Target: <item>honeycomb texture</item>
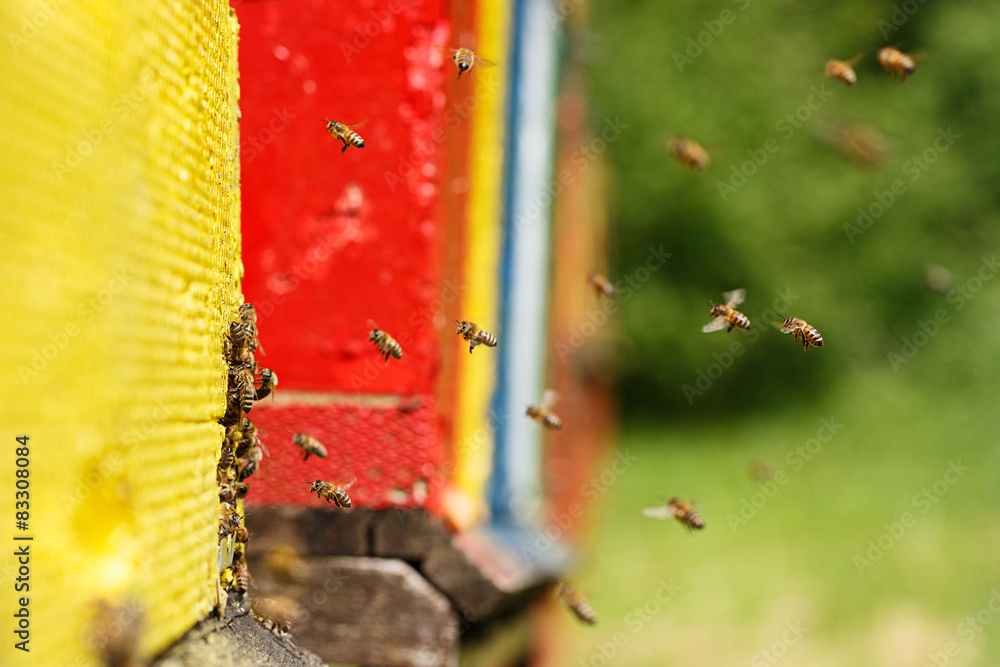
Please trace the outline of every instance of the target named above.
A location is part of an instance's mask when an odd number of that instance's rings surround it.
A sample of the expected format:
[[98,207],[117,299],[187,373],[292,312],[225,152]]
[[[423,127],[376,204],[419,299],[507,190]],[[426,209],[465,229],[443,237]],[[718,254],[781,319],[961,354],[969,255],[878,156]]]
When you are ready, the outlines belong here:
[[[98,599],[126,608],[131,622],[145,616],[141,652],[147,656],[164,649],[216,604],[217,498],[215,468],[223,431],[216,421],[225,409],[224,332],[240,303],[237,23],[223,0],[5,0],[0,6],[0,199],[5,203],[0,228],[0,308],[5,320],[0,337],[0,363],[8,371],[0,392],[0,474],[6,485],[0,495],[6,545],[12,533],[34,536],[31,544],[30,655],[14,649],[8,639],[0,648],[0,664],[96,665],[101,645],[126,633],[120,625],[103,627],[94,620]],[[14,528],[14,437],[30,435],[30,530]],[[13,546],[0,549],[0,614],[9,620],[15,610]]]

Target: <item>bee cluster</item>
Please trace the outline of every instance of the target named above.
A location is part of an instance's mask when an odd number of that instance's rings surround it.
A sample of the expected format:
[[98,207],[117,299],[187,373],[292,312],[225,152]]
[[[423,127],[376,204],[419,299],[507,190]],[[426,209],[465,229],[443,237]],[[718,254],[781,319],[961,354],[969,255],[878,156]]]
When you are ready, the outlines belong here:
[[[220,586],[244,596],[248,588],[249,577],[245,557],[249,534],[245,525],[243,502],[249,491],[247,480],[256,472],[266,450],[260,440],[258,428],[244,415],[252,409],[253,403],[272,394],[277,383],[277,375],[269,368],[258,369],[255,353],[259,346],[256,311],[251,303],[240,306],[238,320],[231,323],[226,341],[226,353],[228,369],[227,408],[220,422],[226,429],[217,468],[217,481],[220,504],[218,533],[220,560]],[[225,597],[220,595],[220,603],[224,606]]]

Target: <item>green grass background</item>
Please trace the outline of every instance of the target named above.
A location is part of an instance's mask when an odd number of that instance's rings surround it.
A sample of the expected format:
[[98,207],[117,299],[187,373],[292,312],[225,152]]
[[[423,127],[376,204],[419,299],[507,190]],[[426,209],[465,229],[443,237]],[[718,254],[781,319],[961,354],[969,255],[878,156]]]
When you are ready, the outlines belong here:
[[[969,641],[956,630],[962,620],[986,607],[994,588],[1000,596],[1000,513],[1000,449],[996,445],[995,397],[984,393],[970,403],[965,395],[913,387],[905,376],[871,374],[843,383],[820,408],[790,414],[730,419],[721,414],[712,424],[687,427],[663,425],[625,427],[619,446],[640,459],[598,500],[594,517],[598,526],[579,566],[579,582],[600,614],[600,624],[587,628],[566,617],[565,665],[599,665],[618,631],[626,638],[609,665],[772,665],[761,652],[780,640],[788,622],[801,624],[805,632],[780,660],[783,665],[913,667],[930,664],[927,654],[943,651],[950,640],[961,650],[948,665],[1000,665],[1000,613]],[[688,536],[677,521],[659,521],[641,516],[642,507],[662,502],[670,494],[697,499],[707,527]],[[740,513],[741,502],[763,489],[748,471],[752,460],[764,460],[789,476],[750,520],[734,529],[726,518]],[[855,561],[906,511],[917,521],[861,574]],[[932,505],[914,504],[914,496],[943,478],[952,460],[970,468]],[[817,435],[823,418],[844,425],[810,460],[797,464],[789,456]],[[651,600],[661,580],[677,584],[681,589],[645,621],[634,611]]]
[[[610,274],[616,280],[632,274],[655,246],[674,256],[626,301],[616,319],[622,335],[610,357],[619,382],[622,422],[619,445],[640,459],[594,504],[592,537],[581,555],[577,577],[602,619],[588,628],[565,615],[561,665],[744,665],[922,667],[953,641],[958,652],[948,666],[1000,666],[1000,613],[972,636],[958,633],[960,622],[984,609],[1000,586],[1000,381],[1000,281],[990,267],[1000,246],[1000,2],[871,2],[593,0],[584,30],[569,22],[565,55],[589,72],[594,128],[610,118],[628,126],[603,154],[610,168]],[[866,168],[850,162],[817,138],[817,128],[839,122],[866,124],[884,134],[890,148],[883,165]],[[818,327],[827,344],[808,353],[757,317],[781,290],[797,296],[791,312]],[[743,308],[760,334],[752,343],[745,332],[702,334],[710,300],[741,285],[749,291]],[[785,472],[789,478],[746,525],[733,530],[726,519],[759,489],[748,468],[758,458]],[[697,499],[707,527],[689,536],[677,522],[646,519],[640,510],[674,496]],[[701,175],[685,171],[668,157],[665,138],[678,134],[693,137],[712,152],[713,165]],[[717,184],[771,138],[780,146],[737,192],[723,200]],[[850,239],[843,229],[901,178],[907,188],[864,235]],[[880,46],[894,45],[921,58],[906,84],[892,82],[875,60]],[[736,340],[745,350],[702,395],[690,401],[683,391]],[[862,575],[855,562],[906,511],[917,521]],[[727,10],[735,17],[693,61],[678,69],[673,58]],[[927,511],[913,499],[958,461],[971,469]],[[844,425],[799,471],[786,458],[816,435],[824,418]],[[960,137],[914,182],[906,169],[948,127]],[[826,59],[860,56],[857,85],[850,88],[821,76]],[[662,579],[681,586],[676,596],[638,629],[633,611],[650,600]],[[832,94],[787,138],[778,124],[823,87]],[[937,312],[949,317],[905,364],[893,358]],[[792,622],[807,632],[778,659],[763,656]],[[925,279],[931,267],[944,267],[953,282],[935,291]],[[968,300],[958,290],[979,288]]]

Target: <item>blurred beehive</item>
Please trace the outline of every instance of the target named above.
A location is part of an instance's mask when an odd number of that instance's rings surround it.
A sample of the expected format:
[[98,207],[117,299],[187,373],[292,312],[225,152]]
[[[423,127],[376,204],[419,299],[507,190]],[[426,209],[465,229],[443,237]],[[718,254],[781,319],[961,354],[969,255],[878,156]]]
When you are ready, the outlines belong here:
[[[0,72],[0,195],[6,207],[0,229],[3,327],[0,360],[7,373],[0,394],[0,421],[8,445],[0,462],[3,478],[13,483],[15,435],[30,435],[30,529],[14,531],[14,490],[0,494],[9,532],[32,536],[30,579],[31,657],[38,664],[92,664],[101,645],[128,630],[94,622],[98,599],[124,607],[131,628],[144,616],[143,653],[158,652],[210,611],[217,598],[215,563],[218,501],[215,476],[226,382],[222,337],[240,302],[239,170],[236,56],[238,27],[226,1],[186,0],[43,2],[15,0],[0,5]],[[12,548],[4,548],[0,577],[9,594],[0,597],[0,611],[10,620],[16,603],[12,582],[18,571]],[[4,665],[24,656],[8,640],[0,651]]]

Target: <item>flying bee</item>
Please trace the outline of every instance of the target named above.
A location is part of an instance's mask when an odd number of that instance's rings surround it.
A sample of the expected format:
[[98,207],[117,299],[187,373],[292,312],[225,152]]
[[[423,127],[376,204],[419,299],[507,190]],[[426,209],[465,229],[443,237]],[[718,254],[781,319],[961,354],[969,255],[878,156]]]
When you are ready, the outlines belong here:
[[846,156],[866,166],[876,166],[885,160],[890,150],[889,140],[876,128],[867,125],[841,122],[829,122],[819,123],[812,127],[813,133],[820,139]]
[[304,433],[298,433],[293,435],[293,443],[301,449],[304,453],[303,461],[307,460],[310,455],[315,455],[320,458],[327,458],[327,451],[324,445],[314,438]]
[[673,497],[668,501],[666,505],[661,505],[645,508],[642,513],[647,517],[660,519],[677,518],[686,529],[690,530],[704,528],[704,522],[700,515],[695,511],[691,503]]
[[880,65],[890,74],[892,79],[905,83],[907,77],[915,72],[915,63],[913,57],[904,53],[893,47],[885,47],[878,51],[877,58]]
[[319,480],[312,481],[305,479],[311,484],[310,493],[316,492],[319,498],[324,499],[329,503],[333,502],[337,507],[346,509],[351,507],[351,500],[346,491],[356,482],[356,478],[352,477],[330,482]]
[[727,335],[735,327],[747,330],[751,330],[751,323],[748,317],[734,308],[744,301],[747,291],[743,288],[723,293],[725,305],[710,303],[710,315],[716,318],[701,328],[704,333],[714,332],[723,328],[728,324]]
[[602,296],[610,298],[614,292],[614,287],[607,277],[595,271],[590,271],[587,276],[587,281],[595,290],[596,294],[600,297]]
[[567,581],[561,579],[557,586],[557,593],[562,601],[574,614],[580,620],[589,625],[594,625],[597,621],[597,616],[595,611],[589,602],[578,588]]
[[358,127],[364,124],[366,121],[348,125],[341,122],[326,119],[322,119],[326,124],[325,130],[343,143],[342,155],[350,145],[360,149],[365,147],[365,142],[361,136],[351,128]]
[[369,341],[373,342],[376,348],[378,349],[386,364],[390,356],[399,360],[402,355],[402,350],[399,344],[387,333],[379,329],[374,321],[368,319],[368,325],[372,327],[369,333]]
[[668,149],[675,160],[683,166],[693,171],[699,172],[703,171],[709,167],[711,162],[709,154],[702,146],[695,141],[691,139],[683,137],[674,137],[668,141]]
[[470,355],[477,345],[482,344],[488,347],[496,347],[498,342],[496,337],[492,334],[480,328],[472,322],[464,321],[451,320],[458,325],[457,333],[470,343],[469,351]]
[[823,346],[823,339],[820,333],[813,327],[804,320],[794,317],[788,317],[781,321],[776,321],[772,323],[775,328],[779,329],[782,333],[791,334],[802,343],[803,350],[807,352],[810,345],[821,347]]
[[759,482],[766,482],[774,477],[776,473],[774,466],[767,462],[761,459],[754,459],[749,465],[749,471],[752,478]]
[[450,48],[438,46],[436,48],[449,56],[455,63],[458,70],[458,74],[456,78],[460,78],[463,73],[471,70],[473,66],[478,65],[481,67],[491,67],[497,64],[478,55],[470,48],[465,47],[455,48]]
[[849,86],[853,85],[857,79],[856,74],[852,66],[860,60],[862,54],[860,54],[846,61],[831,59],[826,63],[824,71],[825,75],[836,79]]
[[256,401],[265,398],[273,392],[278,383],[277,375],[269,368],[263,368],[260,374],[260,381],[259,385],[256,389]]
[[543,400],[539,406],[530,406],[526,409],[526,413],[529,417],[550,429],[561,429],[563,425],[562,420],[554,413],[550,409],[557,399],[557,394],[552,390],[546,390],[543,395]]

